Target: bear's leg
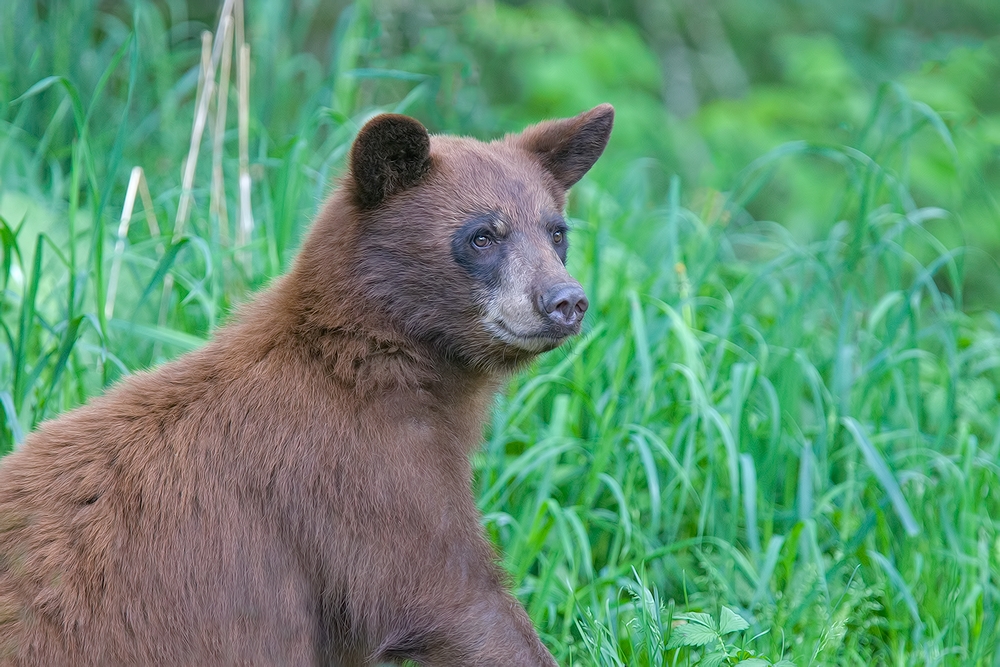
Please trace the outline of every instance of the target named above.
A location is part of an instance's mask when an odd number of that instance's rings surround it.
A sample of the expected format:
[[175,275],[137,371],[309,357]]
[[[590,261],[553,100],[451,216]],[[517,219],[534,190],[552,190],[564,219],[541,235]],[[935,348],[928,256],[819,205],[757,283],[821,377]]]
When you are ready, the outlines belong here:
[[424,664],[446,666],[471,665],[496,667],[533,666],[555,667],[556,662],[540,640],[526,612],[517,600],[506,591],[498,591],[469,610],[468,616],[459,619],[453,635],[454,651],[437,657],[433,657]]
[[[397,625],[399,632],[390,632],[380,652],[380,659],[397,660],[410,659],[431,667],[555,667],[557,663],[540,640],[527,614],[515,598],[501,586],[497,577],[491,575],[488,581],[467,580],[469,585],[456,589],[454,580],[448,582],[448,589],[440,588],[424,600],[424,604],[405,615],[409,620]],[[495,567],[490,562],[487,566],[491,574]]]

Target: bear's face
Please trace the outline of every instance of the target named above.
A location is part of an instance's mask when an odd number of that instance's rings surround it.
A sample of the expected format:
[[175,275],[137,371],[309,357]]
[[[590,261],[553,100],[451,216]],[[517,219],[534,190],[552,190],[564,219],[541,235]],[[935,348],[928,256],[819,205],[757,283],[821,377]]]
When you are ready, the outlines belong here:
[[613,112],[606,104],[576,118],[539,124],[522,133],[489,143],[448,136],[430,137],[416,121],[400,116],[379,116],[364,127],[351,151],[354,197],[363,214],[357,252],[358,276],[367,294],[407,335],[428,342],[449,357],[464,364],[491,370],[512,367],[555,347],[579,332],[588,303],[580,284],[565,269],[570,233],[562,213],[566,190],[590,168],[602,152],[610,132]]

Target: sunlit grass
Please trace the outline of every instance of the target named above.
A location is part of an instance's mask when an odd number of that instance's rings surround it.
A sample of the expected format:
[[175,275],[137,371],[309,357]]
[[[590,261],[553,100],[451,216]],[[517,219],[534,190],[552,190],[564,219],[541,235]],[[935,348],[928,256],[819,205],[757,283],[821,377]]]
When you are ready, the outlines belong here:
[[[562,665],[710,664],[718,644],[677,649],[670,628],[701,611],[718,623],[730,607],[749,623],[749,629],[719,636],[736,647],[724,665],[757,655],[803,665],[974,665],[989,661],[1000,638],[998,584],[1000,493],[1000,316],[970,316],[961,310],[961,253],[947,253],[924,226],[948,213],[916,205],[896,177],[856,147],[791,144],[760,158],[725,195],[674,181],[667,192],[656,192],[642,164],[624,177],[622,188],[586,180],[573,194],[572,268],[593,303],[584,335],[519,376],[499,399],[475,466],[478,503],[519,596]],[[227,119],[217,126],[218,98],[206,103],[200,159],[186,184],[183,170],[205,80],[198,26],[166,28],[159,14],[140,3],[133,17],[138,31],[81,3],[58,22],[88,17],[106,27],[99,43],[29,24],[23,43],[6,46],[7,71],[32,39],[42,55],[0,82],[0,227],[3,339],[0,343],[1,448],[7,451],[40,421],[78,405],[124,374],[198,347],[248,292],[282,271],[337,169],[358,123],[377,110],[405,110],[408,105],[337,107],[357,92],[351,43],[371,27],[362,11],[342,21],[335,67],[296,52],[300,17],[271,16],[267,34],[285,33],[285,42],[246,37],[260,69],[240,96],[234,58]],[[820,242],[800,244],[779,224],[752,220],[743,209],[773,171],[818,158],[842,169],[840,220]],[[254,224],[243,241],[238,234],[241,174],[248,174]],[[294,104],[266,99],[266,91],[305,90]],[[134,166],[143,168],[130,209],[126,204]],[[193,206],[182,230],[178,208],[187,195]],[[387,72],[418,91],[425,80]],[[0,22],[17,18],[16,2],[0,10]],[[249,134],[246,163],[240,161],[241,133]],[[879,124],[902,122],[879,111]],[[221,166],[223,181],[213,180],[213,163]],[[884,136],[907,135],[881,126]]]

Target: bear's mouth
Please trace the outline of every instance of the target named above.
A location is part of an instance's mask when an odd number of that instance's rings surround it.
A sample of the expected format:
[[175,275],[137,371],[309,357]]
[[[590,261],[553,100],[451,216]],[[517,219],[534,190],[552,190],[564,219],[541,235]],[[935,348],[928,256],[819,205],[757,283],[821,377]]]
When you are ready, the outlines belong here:
[[555,349],[573,334],[568,333],[556,334],[546,330],[542,330],[531,332],[520,332],[516,331],[499,318],[485,322],[485,327],[494,337],[507,344],[529,352],[540,353]]

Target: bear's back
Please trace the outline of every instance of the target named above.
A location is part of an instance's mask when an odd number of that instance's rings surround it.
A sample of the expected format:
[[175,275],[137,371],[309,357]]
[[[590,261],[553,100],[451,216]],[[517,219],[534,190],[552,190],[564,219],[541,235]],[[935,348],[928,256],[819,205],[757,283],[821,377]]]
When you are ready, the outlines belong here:
[[[283,605],[272,593],[277,589],[289,608],[308,609],[301,574],[275,519],[281,509],[266,506],[266,489],[280,463],[266,451],[278,452],[294,429],[302,429],[301,397],[283,376],[289,372],[288,360],[263,355],[234,374],[232,359],[215,345],[151,373],[132,376],[92,403],[46,423],[0,464],[0,664],[67,664],[76,660],[90,664],[166,664],[188,655],[197,661],[209,656],[260,655],[267,647],[247,645],[245,626],[255,618],[263,619]],[[107,644],[120,652],[104,655],[98,643],[76,640],[96,632],[107,635]],[[112,614],[101,601],[115,599],[118,611]],[[307,623],[289,610],[287,623]],[[201,645],[206,636],[213,636],[216,645]],[[206,526],[225,526],[225,531],[206,530]]]

